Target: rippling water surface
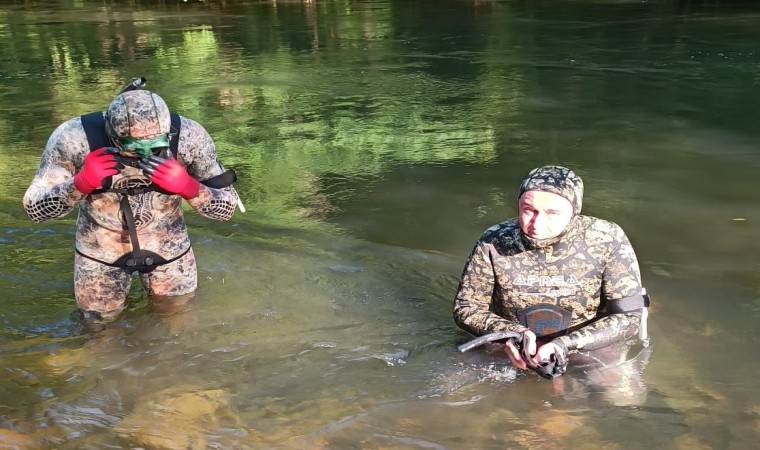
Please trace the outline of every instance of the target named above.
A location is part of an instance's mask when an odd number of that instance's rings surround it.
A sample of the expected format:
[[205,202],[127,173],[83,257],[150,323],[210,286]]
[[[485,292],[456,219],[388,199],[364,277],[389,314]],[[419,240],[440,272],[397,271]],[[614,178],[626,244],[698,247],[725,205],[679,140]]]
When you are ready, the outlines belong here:
[[[4,295],[0,312],[0,447],[82,449],[123,448],[331,448],[466,449],[541,448],[671,449],[754,448],[760,428],[756,349],[760,307],[757,119],[760,9],[746,2],[500,1],[345,2],[153,2],[127,5],[105,2],[5,2],[0,8],[0,279]],[[213,223],[187,211],[199,267],[199,291],[191,303],[151,304],[136,286],[127,314],[101,331],[84,330],[72,314],[73,216],[33,225],[20,205],[50,131],[68,117],[103,108],[127,80],[140,74],[177,111],[204,124],[215,139],[222,161],[240,175],[237,187],[248,210],[227,223]],[[452,299],[465,258],[483,229],[514,216],[516,187],[527,170],[551,162],[575,167],[586,183],[585,213],[619,222],[635,245],[653,304],[650,326],[654,346],[620,372],[571,373],[557,384],[513,370],[497,347],[459,355],[455,345],[468,338],[451,321]]]

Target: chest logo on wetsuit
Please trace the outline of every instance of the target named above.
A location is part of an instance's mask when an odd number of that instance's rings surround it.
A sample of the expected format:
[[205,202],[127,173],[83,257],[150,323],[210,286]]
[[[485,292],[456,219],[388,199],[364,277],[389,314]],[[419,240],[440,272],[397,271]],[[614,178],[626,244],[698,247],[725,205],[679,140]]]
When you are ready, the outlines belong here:
[[550,296],[555,297],[572,295],[576,293],[576,287],[581,284],[578,279],[572,275],[569,276],[561,275],[548,276],[530,275],[525,276],[521,274],[515,278],[512,284],[516,286],[533,287],[546,287],[555,289],[543,290],[540,292],[525,292],[530,295]]

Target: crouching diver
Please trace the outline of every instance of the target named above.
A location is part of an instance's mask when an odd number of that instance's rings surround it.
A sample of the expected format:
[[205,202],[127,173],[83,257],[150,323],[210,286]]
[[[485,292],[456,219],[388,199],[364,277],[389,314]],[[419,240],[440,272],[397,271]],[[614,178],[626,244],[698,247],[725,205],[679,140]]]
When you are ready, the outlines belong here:
[[545,166],[534,169],[523,179],[518,192],[518,217],[490,227],[478,240],[465,266],[454,303],[453,315],[458,326],[479,338],[461,345],[460,350],[465,351],[488,342],[505,340],[505,350],[512,363],[520,369],[532,369],[548,379],[564,374],[569,361],[581,365],[600,360],[596,352],[603,348],[608,357],[604,364],[624,363],[629,345],[647,346],[646,319],[649,300],[642,286],[639,265],[633,249],[623,230],[616,223],[580,214],[583,194],[583,181],[572,170],[558,166]]
[[181,206],[183,198],[197,213],[208,218],[225,221],[231,219],[239,199],[232,185],[236,178],[234,172],[225,170],[218,161],[214,143],[207,131],[197,122],[171,112],[161,96],[144,89],[145,78],[135,78],[112,101],[105,112],[96,112],[69,119],[54,130],[48,140],[35,176],[25,194],[22,204],[31,220],[38,223],[64,216],[79,205],[75,237],[74,288],[77,307],[88,321],[111,321],[124,309],[133,274],[138,273],[151,299],[191,294],[197,289],[197,268]]

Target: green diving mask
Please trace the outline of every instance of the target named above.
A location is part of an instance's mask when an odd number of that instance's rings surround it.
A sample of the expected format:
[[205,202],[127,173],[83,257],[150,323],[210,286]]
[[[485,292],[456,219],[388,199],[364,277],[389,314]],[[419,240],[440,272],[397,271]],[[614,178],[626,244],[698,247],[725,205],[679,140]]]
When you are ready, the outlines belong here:
[[137,156],[141,159],[148,159],[151,155],[156,154],[170,146],[170,139],[168,135],[164,134],[148,139],[137,139],[129,136],[118,139],[118,141],[121,151],[135,154]]

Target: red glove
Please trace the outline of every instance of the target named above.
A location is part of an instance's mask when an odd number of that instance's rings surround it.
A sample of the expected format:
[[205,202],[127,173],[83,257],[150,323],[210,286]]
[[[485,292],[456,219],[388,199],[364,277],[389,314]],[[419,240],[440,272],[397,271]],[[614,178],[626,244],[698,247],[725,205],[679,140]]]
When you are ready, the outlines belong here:
[[191,176],[183,165],[175,159],[168,159],[154,155],[140,162],[140,166],[153,183],[169,193],[181,195],[186,200],[197,196],[200,188],[200,183]]
[[74,184],[77,190],[84,194],[90,194],[93,190],[101,188],[105,178],[119,173],[118,164],[115,158],[113,149],[102,147],[88,153],[85,157],[83,167],[74,177]]

